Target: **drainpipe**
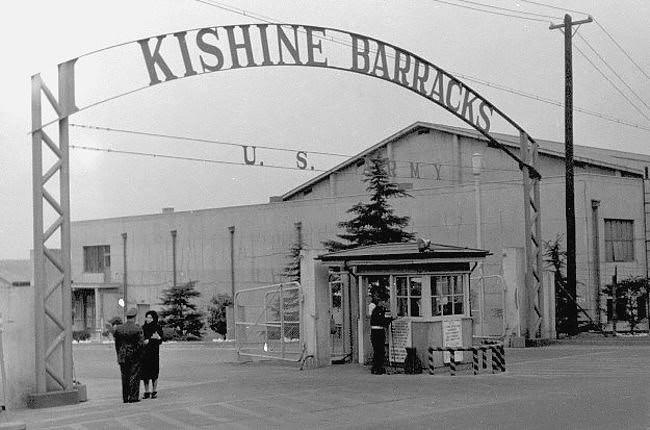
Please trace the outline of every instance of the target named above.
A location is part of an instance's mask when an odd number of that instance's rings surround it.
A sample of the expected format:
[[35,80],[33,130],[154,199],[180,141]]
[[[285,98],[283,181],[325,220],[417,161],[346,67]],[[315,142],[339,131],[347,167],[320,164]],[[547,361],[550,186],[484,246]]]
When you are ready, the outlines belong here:
[[[481,217],[482,213],[481,202],[480,177],[482,168],[482,156],[479,152],[472,155],[472,170],[474,182],[475,205],[476,215],[475,213],[476,223],[476,247],[481,250],[482,247],[482,234]],[[480,280],[479,297],[479,318],[480,336],[484,335],[484,317],[485,299],[484,294],[485,284],[484,277],[485,275],[482,261],[479,265]]]
[[[128,306],[128,294],[127,287],[128,289],[127,276],[127,233],[122,233],[123,245],[123,284],[124,306],[123,310],[124,314],[123,317],[126,322],[126,314]],[[96,299],[97,301],[97,296]]]
[[235,297],[235,283],[234,250],[234,242],[235,226],[228,227],[230,235],[230,257],[231,291],[231,297],[233,301]]
[[177,287],[177,278],[176,257],[176,241],[177,231],[175,230],[171,230],[172,244],[172,259],[173,283],[173,287]]
[[601,299],[600,268],[600,254],[599,231],[599,210],[600,200],[591,200],[592,213],[593,245],[594,277],[594,282],[596,290],[596,320],[599,327],[601,326]]

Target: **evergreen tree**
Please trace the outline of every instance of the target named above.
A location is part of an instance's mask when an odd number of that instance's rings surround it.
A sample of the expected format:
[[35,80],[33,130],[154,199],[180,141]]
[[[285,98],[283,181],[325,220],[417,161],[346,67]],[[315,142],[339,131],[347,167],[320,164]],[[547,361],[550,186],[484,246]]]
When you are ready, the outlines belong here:
[[387,201],[392,198],[403,197],[412,197],[397,184],[391,181],[387,167],[387,159],[378,156],[367,160],[363,182],[367,184],[366,189],[370,195],[370,203],[359,202],[346,212],[355,216],[350,220],[339,222],[338,227],[344,229],[345,233],[336,235],[348,243],[332,240],[323,242],[324,246],[331,251],[381,243],[404,242],[414,239],[415,235],[404,230],[411,218],[407,216],[401,217],[394,214],[394,210]]
[[175,338],[184,340],[191,339],[200,339],[202,336],[202,331],[204,326],[203,313],[197,310],[197,305],[191,301],[200,296],[200,292],[195,289],[196,281],[190,281],[186,284],[177,286],[163,290],[163,297],[161,297],[161,303],[164,307],[159,314],[164,326],[172,328],[175,333]]

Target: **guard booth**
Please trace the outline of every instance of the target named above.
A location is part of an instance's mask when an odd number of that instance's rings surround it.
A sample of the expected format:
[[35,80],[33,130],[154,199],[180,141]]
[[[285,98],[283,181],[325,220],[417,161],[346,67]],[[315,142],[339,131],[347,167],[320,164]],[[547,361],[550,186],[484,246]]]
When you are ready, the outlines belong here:
[[472,346],[472,316],[470,310],[470,273],[491,253],[485,250],[438,244],[419,239],[415,242],[380,244],[323,254],[317,257],[329,270],[330,292],[335,291],[340,300],[341,328],[333,326],[333,334],[340,334],[342,347],[333,345],[332,356],[334,360],[338,355],[349,356],[353,362],[368,363],[372,356],[368,307],[371,298],[369,292],[371,285],[378,284],[387,287],[390,294],[390,311],[393,319],[386,336],[388,346],[390,365],[402,365],[405,360],[407,347],[414,347],[421,363],[428,363],[428,346],[467,347]]

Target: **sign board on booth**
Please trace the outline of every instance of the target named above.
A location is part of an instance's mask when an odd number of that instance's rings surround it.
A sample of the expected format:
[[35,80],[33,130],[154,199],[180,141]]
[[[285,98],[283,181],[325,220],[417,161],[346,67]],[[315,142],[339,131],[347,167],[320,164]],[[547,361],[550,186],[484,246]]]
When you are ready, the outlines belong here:
[[404,363],[406,356],[406,347],[412,346],[411,341],[411,321],[403,318],[399,318],[392,321],[390,328],[389,341],[389,347],[390,361],[393,363]]
[[[443,347],[462,347],[462,325],[460,319],[456,319],[452,320],[442,320],[443,336]],[[463,353],[460,351],[455,353],[455,361],[459,362],[463,360]],[[445,363],[450,362],[450,355],[447,351],[443,353]]]

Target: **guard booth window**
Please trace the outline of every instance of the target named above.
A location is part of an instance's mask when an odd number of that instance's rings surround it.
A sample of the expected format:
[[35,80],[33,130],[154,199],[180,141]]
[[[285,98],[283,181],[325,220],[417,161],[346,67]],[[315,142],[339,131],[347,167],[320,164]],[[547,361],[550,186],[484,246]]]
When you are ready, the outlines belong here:
[[421,310],[422,290],[422,277],[415,277],[399,276],[395,278],[396,294],[397,316],[405,316],[418,317],[422,316]]
[[460,315],[464,314],[465,290],[464,285],[464,275],[446,275],[444,276],[431,276],[431,302],[432,316]]

